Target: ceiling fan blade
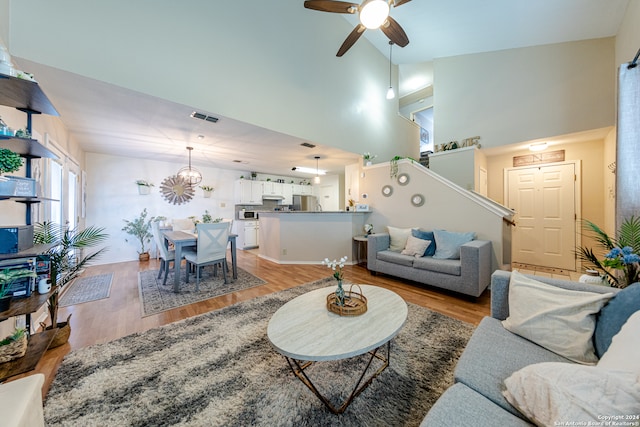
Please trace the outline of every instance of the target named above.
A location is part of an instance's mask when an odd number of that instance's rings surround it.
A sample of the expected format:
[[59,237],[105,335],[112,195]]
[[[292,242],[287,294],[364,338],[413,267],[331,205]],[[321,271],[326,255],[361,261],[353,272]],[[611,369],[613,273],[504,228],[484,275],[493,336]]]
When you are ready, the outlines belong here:
[[339,1],[327,0],[306,0],[304,3],[304,7],[308,9],[316,10],[325,12],[338,13],[354,13],[356,12],[360,4]]
[[390,16],[388,16],[386,21],[380,28],[384,33],[392,42],[401,47],[404,47],[410,43],[408,37],[400,25]]
[[394,7],[397,7],[402,5],[411,1],[412,0],[395,0],[394,3]]
[[358,24],[347,37],[341,46],[336,56],[339,57],[343,56],[355,43],[360,37],[366,29],[362,24]]

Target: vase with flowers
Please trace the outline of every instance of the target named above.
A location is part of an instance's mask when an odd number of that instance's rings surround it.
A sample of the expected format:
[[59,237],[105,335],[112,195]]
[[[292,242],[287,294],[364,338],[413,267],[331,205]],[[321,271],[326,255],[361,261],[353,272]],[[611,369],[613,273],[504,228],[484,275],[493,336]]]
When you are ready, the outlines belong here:
[[368,223],[363,226],[365,227],[363,227],[366,234],[366,235],[370,235],[373,231],[373,225],[369,223]]
[[345,293],[342,285],[343,277],[343,270],[345,263],[347,260],[347,256],[344,256],[338,261],[335,260],[331,261],[326,257],[322,262],[322,264],[325,265],[333,270],[333,276],[338,282],[338,286],[335,292],[336,298],[336,304],[340,306],[344,306],[345,298]]
[[376,158],[377,156],[378,155],[373,155],[369,152],[366,152],[362,155],[365,166],[371,166],[372,164],[372,160]]

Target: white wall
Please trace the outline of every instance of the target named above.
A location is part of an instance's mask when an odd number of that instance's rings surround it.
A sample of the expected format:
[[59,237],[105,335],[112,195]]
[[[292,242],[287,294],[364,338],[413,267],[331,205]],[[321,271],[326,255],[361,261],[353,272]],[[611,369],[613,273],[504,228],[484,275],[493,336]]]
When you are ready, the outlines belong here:
[[464,139],[479,135],[485,148],[605,127],[614,125],[615,97],[614,38],[599,39],[507,50],[439,59],[435,60],[434,104],[435,144]]
[[615,64],[616,68],[621,64],[630,62],[634,57],[640,47],[640,25],[637,24],[640,22],[640,0],[630,0],[628,4],[626,12],[623,21],[616,37],[615,48]]
[[[189,203],[181,205],[172,205],[165,201],[159,190],[161,182],[167,177],[176,174],[181,165],[177,163],[170,163],[88,153],[86,159],[88,173],[87,192],[87,211],[86,224],[105,227],[110,238],[107,244],[110,250],[96,263],[109,263],[136,260],[139,247],[134,238],[121,230],[125,224],[123,219],[133,220],[146,208],[150,216],[164,216],[168,218],[185,218],[193,215],[199,217],[207,210],[213,217],[234,218],[234,180],[240,177],[239,171],[208,168],[199,168],[204,176],[203,184],[213,186],[215,190],[211,198],[204,198],[202,190],[198,188],[193,199]],[[150,195],[143,196],[138,194],[136,179],[145,179],[155,184]]]
[[[304,9],[302,2],[250,0],[239,2],[196,0],[185,2],[158,0],[92,2],[33,0],[10,1],[10,52],[15,56],[228,117],[315,142],[358,152],[372,151],[387,159],[397,155],[417,156],[417,132],[397,115],[398,101],[385,100],[389,77],[388,60],[363,37],[343,58],[335,58],[335,52],[353,27],[340,16]],[[394,67],[394,86],[397,87],[397,67]]]
[[[364,176],[360,181],[360,191],[368,194],[367,200],[372,210],[367,222],[374,224],[374,232],[387,232],[386,225],[404,228],[419,227],[426,230],[441,229],[458,232],[476,231],[478,239],[491,240],[493,245],[492,268],[497,270],[511,255],[502,253],[506,243],[510,240],[510,229],[503,227],[502,216],[479,205],[477,199],[461,188],[456,191],[456,185],[427,169],[408,160],[400,160],[399,165],[399,173],[408,173],[410,177],[408,185],[402,186],[398,184],[396,179],[390,177],[389,162],[363,168]],[[422,194],[425,198],[425,204],[417,208],[411,204],[411,197],[415,194]],[[394,191],[390,197],[383,196],[381,190],[384,185],[391,185]]]

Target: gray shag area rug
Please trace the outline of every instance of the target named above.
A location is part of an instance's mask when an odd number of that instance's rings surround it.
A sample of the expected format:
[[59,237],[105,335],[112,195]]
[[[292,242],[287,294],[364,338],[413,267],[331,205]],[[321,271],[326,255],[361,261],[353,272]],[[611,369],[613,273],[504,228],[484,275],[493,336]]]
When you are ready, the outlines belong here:
[[[392,342],[390,365],[352,403],[342,415],[335,415],[329,412],[315,395],[292,374],[285,359],[272,348],[266,336],[267,324],[272,314],[287,301],[310,290],[335,284],[331,277],[295,288],[265,296],[114,341],[77,350],[66,356],[57,373],[45,401],[44,413],[47,426],[360,426],[417,426],[440,395],[453,381],[453,369],[475,327],[410,303],[407,324]],[[307,370],[323,393],[336,403],[343,401],[357,380],[364,356],[340,362],[319,362]]]
[[59,300],[59,306],[64,307],[102,299],[109,297],[113,277],[113,273],[77,278],[61,296]]
[[265,281],[238,267],[238,278],[233,281],[230,270],[227,274],[229,283],[225,285],[222,272],[218,271],[217,276],[213,276],[213,266],[202,269],[198,292],[195,288],[196,276],[191,274],[187,285],[184,276],[184,269],[181,269],[180,291],[177,293],[173,291],[174,277],[173,273],[168,274],[166,285],[162,285],[163,279],[158,279],[158,270],[150,270],[139,272],[139,292],[143,317],[152,315],[178,307],[187,305],[229,293],[235,292],[264,284]]

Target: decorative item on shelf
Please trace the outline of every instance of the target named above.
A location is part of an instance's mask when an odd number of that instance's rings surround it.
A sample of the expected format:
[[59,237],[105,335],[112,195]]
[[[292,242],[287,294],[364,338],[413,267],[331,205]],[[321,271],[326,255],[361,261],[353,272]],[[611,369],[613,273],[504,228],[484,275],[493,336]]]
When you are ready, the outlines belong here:
[[194,187],[186,182],[179,176],[175,175],[166,178],[161,184],[160,189],[165,200],[170,203],[175,205],[179,205],[187,203],[192,199],[195,193]]
[[366,152],[362,155],[365,166],[371,166],[372,164],[372,160],[376,158],[378,156],[370,154],[372,153]]
[[202,175],[200,171],[195,168],[191,166],[191,152],[193,151],[193,147],[188,146],[187,149],[189,153],[189,162],[188,166],[184,167],[179,170],[177,175],[182,178],[184,182],[191,186],[195,186],[199,184],[202,180]]
[[24,128],[26,129],[19,129],[16,131],[15,132],[15,137],[19,138],[30,139],[31,137],[31,135],[28,129]]
[[367,235],[368,235],[372,234],[374,228],[372,224],[368,223],[363,226],[365,227],[363,227],[366,234]]
[[9,309],[11,303],[12,295],[10,292],[12,284],[18,280],[27,277],[38,277],[35,271],[31,269],[14,269],[6,268],[0,271],[0,311],[4,311]]
[[14,133],[12,129],[3,121],[1,117],[0,118],[0,136],[10,136],[8,137],[14,136]]
[[34,231],[34,245],[57,243],[44,253],[50,257],[50,272],[51,284],[56,288],[49,297],[47,302],[51,325],[49,326],[41,322],[43,330],[59,329],[48,348],[53,348],[66,343],[71,333],[70,320],[70,314],[65,322],[58,322],[57,317],[59,305],[59,293],[61,289],[77,277],[91,262],[99,257],[108,248],[104,247],[83,257],[82,254],[87,252],[86,249],[97,245],[107,240],[110,236],[104,232],[104,228],[91,226],[82,230],[65,228],[51,222],[44,222],[35,224]]
[[213,187],[205,185],[201,185],[200,187],[203,191],[203,194],[205,198],[210,198],[212,194],[212,192],[216,189]]
[[0,151],[0,175],[17,171],[23,166],[24,160],[21,156],[11,150],[2,148]]
[[601,276],[597,270],[587,269],[584,274],[579,277],[579,282],[600,285],[609,286],[608,282]]
[[146,195],[150,194],[150,190],[154,185],[154,184],[148,181],[139,179],[134,183],[136,183],[138,187],[138,191],[140,195]]
[[[151,223],[154,217],[147,219],[148,214],[146,208],[141,212],[140,216],[131,221],[124,219],[125,225],[121,230],[133,236],[140,242],[141,250],[137,252],[139,253],[139,261],[149,261],[149,251],[145,247],[145,243],[150,243],[153,236],[151,232]],[[124,240],[128,242],[128,238]]]
[[17,328],[13,334],[0,341],[0,363],[4,363],[24,356],[26,352],[28,343],[26,331],[22,328]]
[[631,216],[630,218],[624,219],[614,239],[610,237],[600,227],[588,220],[583,220],[583,228],[589,233],[591,238],[599,244],[600,248],[598,252],[608,251],[602,261],[595,255],[592,248],[581,247],[576,251],[579,259],[589,264],[592,270],[596,270],[613,287],[624,288],[633,283],[640,281],[640,240],[640,217]]

